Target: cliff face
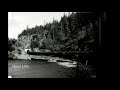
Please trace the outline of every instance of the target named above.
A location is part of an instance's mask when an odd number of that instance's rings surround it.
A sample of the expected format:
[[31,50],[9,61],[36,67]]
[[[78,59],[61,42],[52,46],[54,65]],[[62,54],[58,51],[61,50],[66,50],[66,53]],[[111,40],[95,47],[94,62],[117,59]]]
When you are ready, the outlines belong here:
[[31,38],[31,36],[22,36],[18,38],[17,42],[19,47],[21,47],[23,49],[30,48]]
[[[25,51],[25,49],[31,49],[36,52],[40,51],[40,47],[44,46],[43,45],[43,42],[45,42],[46,38],[43,36],[36,34],[32,34],[34,35],[26,35],[20,36],[17,40],[16,47],[15,45],[15,50],[11,52],[8,52],[9,55],[11,55],[11,57],[19,59],[28,59],[29,57],[29,56]],[[18,51],[19,49],[19,53]],[[36,45],[37,44],[39,45]]]
[[20,59],[19,57],[22,55],[26,55],[24,54],[24,50],[27,48],[30,48],[30,45],[31,41],[30,40],[31,36],[22,36],[17,39],[18,40],[12,39],[8,39],[8,59],[15,59],[19,58]]
[[22,50],[29,49],[33,49],[31,50],[35,51],[39,49],[44,47],[45,49],[44,45],[45,47],[45,41],[47,41],[47,40],[43,34],[43,36],[40,34],[35,34],[31,35],[24,35],[19,37],[17,41],[17,43],[18,47]]

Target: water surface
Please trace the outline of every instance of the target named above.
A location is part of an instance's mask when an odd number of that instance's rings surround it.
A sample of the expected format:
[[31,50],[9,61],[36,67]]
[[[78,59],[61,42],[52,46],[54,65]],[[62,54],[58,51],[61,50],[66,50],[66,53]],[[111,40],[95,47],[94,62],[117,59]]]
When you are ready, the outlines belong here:
[[8,60],[8,75],[10,75],[14,78],[74,78],[75,76],[75,69],[71,68],[69,68],[65,67],[53,62],[42,61],[38,60]]

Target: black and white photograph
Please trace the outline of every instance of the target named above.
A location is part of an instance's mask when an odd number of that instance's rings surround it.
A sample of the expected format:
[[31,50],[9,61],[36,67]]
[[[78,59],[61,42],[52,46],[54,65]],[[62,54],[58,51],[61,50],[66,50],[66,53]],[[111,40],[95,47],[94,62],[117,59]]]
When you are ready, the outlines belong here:
[[106,12],[102,13],[103,14],[97,12],[87,11],[81,11],[79,12],[8,12],[8,78],[76,78],[81,80],[92,79],[97,79],[99,73],[97,73],[97,64],[100,60],[100,53],[102,25],[106,18]]

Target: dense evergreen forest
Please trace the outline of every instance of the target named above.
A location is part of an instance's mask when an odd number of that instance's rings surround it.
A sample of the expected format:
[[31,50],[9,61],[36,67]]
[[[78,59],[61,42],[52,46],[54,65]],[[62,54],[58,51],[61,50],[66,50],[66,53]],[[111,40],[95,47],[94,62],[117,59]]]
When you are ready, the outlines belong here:
[[23,31],[18,37],[18,38],[22,36],[28,36],[33,35],[32,41],[31,44],[31,48],[36,48],[37,46],[40,50],[41,48],[45,49],[48,49],[52,51],[89,51],[96,52],[98,46],[98,42],[99,38],[98,39],[99,27],[99,18],[97,14],[93,13],[82,13],[78,12],[76,13],[72,13],[68,15],[68,16],[64,14],[64,15],[59,22],[57,20],[53,20],[53,22],[51,23],[46,23],[43,27],[42,25],[34,27],[35,28],[28,28],[28,27],[24,30]]

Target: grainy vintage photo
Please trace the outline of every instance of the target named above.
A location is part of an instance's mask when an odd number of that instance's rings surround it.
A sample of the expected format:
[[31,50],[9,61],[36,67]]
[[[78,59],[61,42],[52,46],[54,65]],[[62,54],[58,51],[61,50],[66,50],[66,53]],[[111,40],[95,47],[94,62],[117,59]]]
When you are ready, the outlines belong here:
[[8,78],[78,78],[82,80],[85,79],[93,79],[97,78],[97,67],[96,69],[97,64],[96,63],[99,58],[98,55],[99,49],[101,42],[101,18],[99,14],[94,12],[8,12]]

